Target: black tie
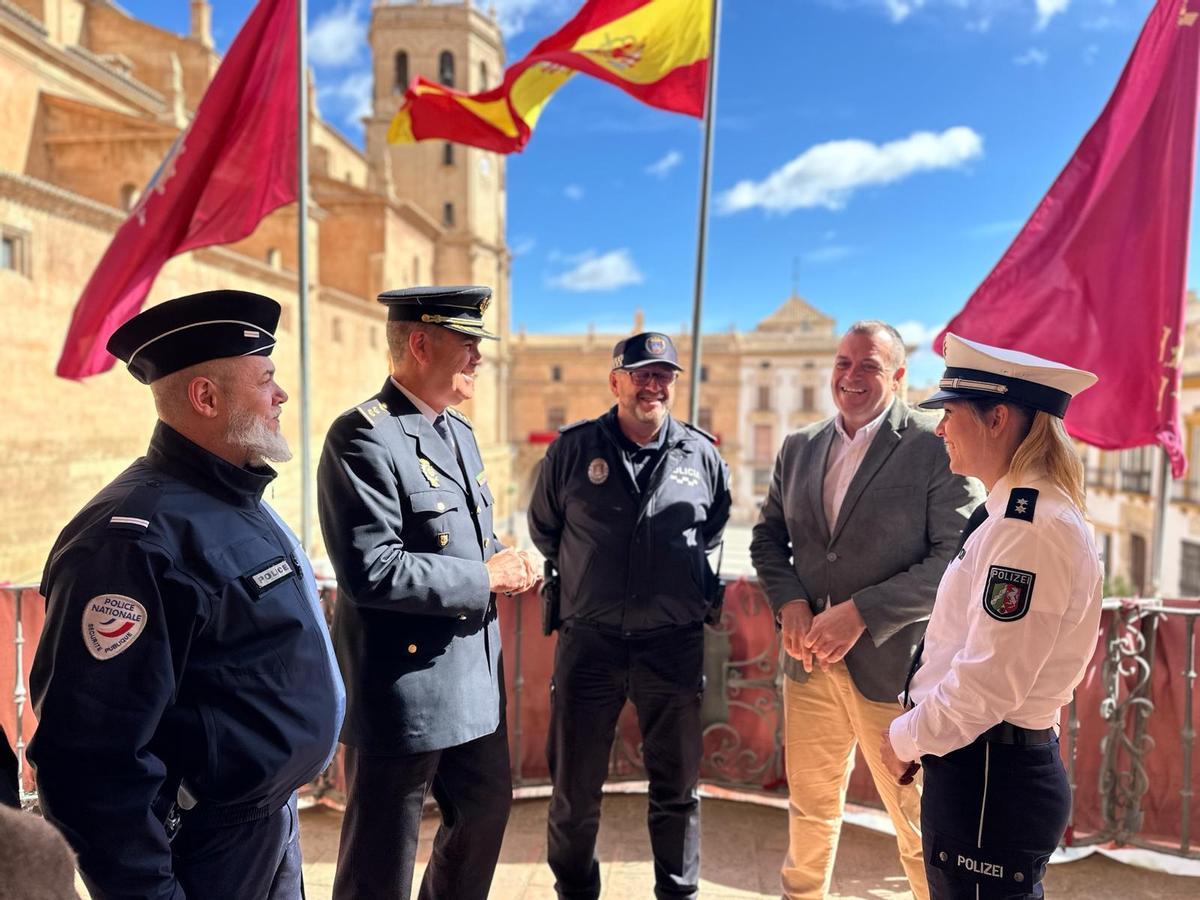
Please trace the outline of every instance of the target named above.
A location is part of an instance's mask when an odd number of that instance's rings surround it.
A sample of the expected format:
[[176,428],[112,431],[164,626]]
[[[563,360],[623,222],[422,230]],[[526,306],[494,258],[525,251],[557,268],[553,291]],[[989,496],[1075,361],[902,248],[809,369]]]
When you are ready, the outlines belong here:
[[[956,556],[961,552],[968,538],[973,532],[988,516],[986,503],[980,503],[971,514],[964,528],[959,542],[955,552]],[[915,650],[903,688],[903,705],[906,709],[910,707],[909,692],[910,684],[921,663],[921,658],[924,646],[924,637],[922,637]]]

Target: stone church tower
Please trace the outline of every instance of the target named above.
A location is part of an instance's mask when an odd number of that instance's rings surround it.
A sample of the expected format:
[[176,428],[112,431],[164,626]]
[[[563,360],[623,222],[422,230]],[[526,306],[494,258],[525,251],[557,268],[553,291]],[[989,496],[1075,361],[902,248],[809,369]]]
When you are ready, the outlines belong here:
[[366,153],[377,191],[409,201],[441,227],[432,272],[413,271],[410,283],[491,285],[495,297],[485,316],[488,328],[503,337],[499,345],[484,341],[485,362],[477,379],[477,397],[463,410],[472,417],[479,442],[496,458],[484,458],[489,471],[508,468],[508,448],[506,400],[507,388],[507,341],[510,318],[509,291],[511,256],[505,241],[505,156],[444,141],[426,141],[411,145],[389,145],[386,140],[388,127],[410,79],[418,75],[472,94],[498,85],[505,63],[502,36],[493,14],[484,13],[470,0],[454,5],[432,4],[427,0],[402,3],[375,0],[369,31],[374,70],[373,112],[366,124]]

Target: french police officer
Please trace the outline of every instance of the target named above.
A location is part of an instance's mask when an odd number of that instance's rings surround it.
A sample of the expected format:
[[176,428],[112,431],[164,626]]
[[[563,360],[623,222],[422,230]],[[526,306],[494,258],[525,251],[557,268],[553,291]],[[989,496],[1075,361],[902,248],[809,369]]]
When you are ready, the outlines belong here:
[[1082,677],[1094,648],[1101,609],[1101,566],[1083,510],[1085,497],[1082,467],[1061,421],[1072,397],[1097,379],[1090,373],[1024,353],[984,345],[948,334],[945,340],[946,370],[937,393],[919,405],[944,410],[937,432],[945,442],[952,472],[979,477],[988,490],[987,501],[977,508],[964,532],[966,539],[941,580],[923,645],[905,691],[909,710],[894,720],[883,736],[882,754],[893,774],[911,778],[918,759],[925,770],[921,814],[927,876],[933,900],[1043,897],[1041,882],[1047,861],[1067,827],[1071,800],[1057,739],[1058,715]]
[[547,452],[534,489],[528,516],[532,540],[561,573],[561,626],[555,656],[548,755],[553,787],[548,826],[548,859],[560,898],[598,898],[600,891],[599,864],[595,855],[601,794],[617,719],[627,699],[635,705],[643,738],[644,761],[649,781],[649,824],[658,897],[695,897],[699,878],[699,802],[697,790],[701,752],[700,708],[703,684],[703,627],[716,581],[705,554],[719,542],[731,508],[727,470],[710,435],[669,415],[680,365],[670,337],[650,331],[617,343],[608,382],[618,403],[600,418],[565,426]]
[[492,297],[489,287],[417,287],[383,293],[378,299],[388,307],[387,337],[393,372],[379,393],[340,416],[329,429],[318,472],[319,510],[325,542],[340,585],[333,626],[335,646],[348,689],[348,713],[343,731],[348,793],[333,894],[337,898],[404,900],[410,896],[424,796],[431,787],[443,815],[419,895],[426,900],[482,900],[487,896],[512,800],[496,594],[527,590],[537,579],[527,554],[500,547],[493,532],[493,496],[470,422],[452,407],[474,396],[481,339],[497,339],[483,328],[483,313]]
[[270,354],[281,307],[267,296],[228,290],[191,295],[151,307],[117,329],[107,345],[137,380],[150,385],[159,418],[146,452],[85,506],[61,533],[47,561],[41,587],[48,609],[30,680],[39,726],[29,748],[44,811],[78,853],[79,868],[93,898],[299,900],[302,890],[295,791],[321,771],[332,756],[345,700],[311,570],[299,541],[261,497],[277,474],[266,463],[291,458],[278,421],[287,395],[275,380]]

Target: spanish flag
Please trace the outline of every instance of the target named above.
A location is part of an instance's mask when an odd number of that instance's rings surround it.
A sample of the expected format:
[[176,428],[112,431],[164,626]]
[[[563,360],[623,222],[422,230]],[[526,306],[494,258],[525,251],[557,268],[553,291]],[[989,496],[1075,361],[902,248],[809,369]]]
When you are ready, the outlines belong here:
[[523,149],[547,101],[559,87],[578,71],[612,83],[646,104],[674,112],[702,117],[709,56],[712,0],[588,0],[571,21],[535,46],[526,57],[508,68],[499,87],[471,96],[420,77],[414,78],[388,132],[390,143],[410,143],[430,139],[449,140],[505,154]]

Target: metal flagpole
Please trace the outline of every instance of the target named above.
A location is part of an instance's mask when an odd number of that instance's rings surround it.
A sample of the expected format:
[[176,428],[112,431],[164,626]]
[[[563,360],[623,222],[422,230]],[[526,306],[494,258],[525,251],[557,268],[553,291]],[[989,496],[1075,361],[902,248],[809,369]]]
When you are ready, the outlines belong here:
[[704,272],[708,222],[708,206],[711,177],[711,166],[717,86],[718,42],[721,5],[720,0],[713,0],[712,17],[710,35],[710,53],[706,88],[704,149],[702,158],[698,233],[692,322],[690,366],[690,390],[689,421],[698,425],[699,413],[701,362],[701,324]]
[[311,479],[310,400],[311,377],[309,319],[309,295],[307,259],[308,173],[308,107],[306,23],[307,19],[307,0],[298,0],[298,88],[299,94],[298,117],[298,184],[297,199],[298,231],[298,302],[300,371],[301,538],[306,553],[311,551],[313,499]]
[[1165,593],[1163,583],[1163,563],[1165,547],[1165,534],[1167,510],[1169,505],[1170,475],[1170,461],[1165,450],[1160,449],[1158,464],[1158,489],[1156,499],[1151,565],[1151,595],[1162,598]]

